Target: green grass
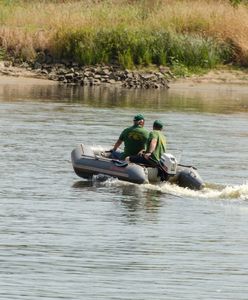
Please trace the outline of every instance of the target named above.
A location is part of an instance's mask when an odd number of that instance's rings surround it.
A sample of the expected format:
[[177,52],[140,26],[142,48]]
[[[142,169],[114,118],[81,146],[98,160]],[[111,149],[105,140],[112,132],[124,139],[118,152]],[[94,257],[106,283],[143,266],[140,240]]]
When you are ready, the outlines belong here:
[[79,30],[75,31],[59,32],[56,37],[53,50],[55,56],[59,58],[73,59],[81,64],[86,65],[101,63],[111,63],[115,62],[126,68],[132,68],[133,66],[140,65],[146,66],[150,64],[163,65],[174,65],[179,64],[188,67],[192,67],[211,68],[219,64],[224,62],[230,58],[230,51],[228,51],[228,45],[222,43],[217,43],[214,39],[206,38],[196,35],[186,35],[165,31],[133,30],[127,30],[123,28],[118,29],[93,31]]
[[0,61],[5,59],[6,55],[6,53],[4,49],[0,47]]

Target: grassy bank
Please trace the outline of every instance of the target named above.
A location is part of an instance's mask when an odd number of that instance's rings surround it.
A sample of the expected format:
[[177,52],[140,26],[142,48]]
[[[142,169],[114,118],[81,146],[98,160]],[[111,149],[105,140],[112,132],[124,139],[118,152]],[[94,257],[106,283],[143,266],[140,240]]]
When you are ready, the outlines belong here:
[[83,0],[79,1],[55,0],[51,1],[39,0],[28,1],[22,0],[0,0],[0,47],[13,55],[28,59],[34,58],[38,52],[46,50],[59,59],[71,59],[82,64],[111,63],[117,62],[125,67],[142,66],[151,64],[168,65],[183,73],[193,69],[202,68],[212,68],[219,64],[231,63],[248,67],[248,8],[242,4],[234,8],[228,1],[180,0],[107,0],[97,1]]

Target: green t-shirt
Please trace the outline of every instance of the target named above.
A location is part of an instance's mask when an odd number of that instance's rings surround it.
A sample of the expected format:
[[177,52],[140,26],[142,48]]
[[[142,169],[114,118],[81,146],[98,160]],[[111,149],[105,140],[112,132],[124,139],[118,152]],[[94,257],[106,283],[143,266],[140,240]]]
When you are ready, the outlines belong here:
[[161,156],[166,150],[166,138],[160,130],[154,130],[150,132],[148,140],[147,148],[149,151],[149,146],[152,139],[156,139],[157,141],[157,143],[156,147],[151,156],[152,159],[158,161],[160,160]]
[[130,127],[125,129],[124,129],[119,138],[120,140],[124,142],[124,152],[122,155],[122,159],[123,159],[128,156],[133,155],[137,155],[139,151],[143,150],[141,149],[146,149],[147,140],[149,135],[148,131],[141,126],[139,125],[134,125]]

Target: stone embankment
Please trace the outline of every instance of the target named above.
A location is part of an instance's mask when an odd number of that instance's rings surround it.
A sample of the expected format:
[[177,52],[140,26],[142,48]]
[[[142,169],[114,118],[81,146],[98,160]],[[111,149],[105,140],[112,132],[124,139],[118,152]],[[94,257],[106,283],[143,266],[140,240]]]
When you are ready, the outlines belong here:
[[34,62],[19,62],[5,61],[0,68],[0,72],[4,75],[19,76],[33,77],[54,80],[52,81],[57,81],[62,84],[71,85],[93,86],[100,85],[118,85],[127,88],[142,88],[146,89],[153,88],[153,89],[168,88],[169,79],[173,77],[173,76],[168,67],[161,67],[156,71],[138,71],[122,70],[119,66],[113,65],[80,66],[76,63],[49,63],[36,61]]

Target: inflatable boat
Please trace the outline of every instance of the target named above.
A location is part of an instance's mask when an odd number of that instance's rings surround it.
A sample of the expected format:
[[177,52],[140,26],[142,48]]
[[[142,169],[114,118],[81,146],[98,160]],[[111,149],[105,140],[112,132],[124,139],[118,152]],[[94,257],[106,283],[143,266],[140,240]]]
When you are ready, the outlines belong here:
[[149,183],[157,183],[163,181],[167,181],[182,187],[195,190],[199,190],[204,187],[204,183],[197,171],[193,166],[186,166],[178,164],[174,156],[170,154],[164,154],[160,162],[157,166],[151,167],[131,163],[110,158],[111,154],[109,151],[100,147],[89,146],[81,144],[72,151],[71,156],[72,165],[75,172],[79,177],[87,179],[92,179],[93,176],[101,174],[117,178],[120,180],[138,184]]

